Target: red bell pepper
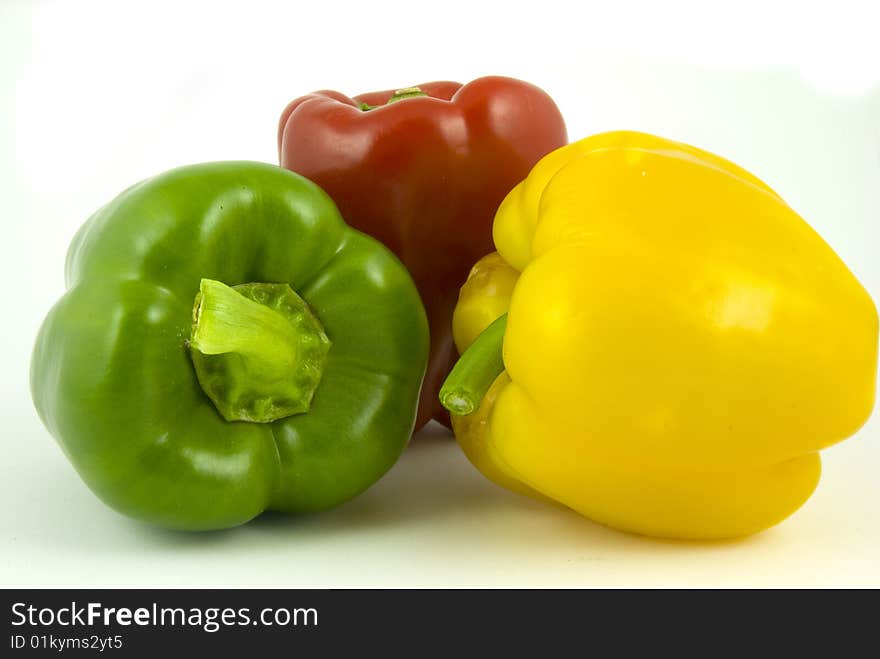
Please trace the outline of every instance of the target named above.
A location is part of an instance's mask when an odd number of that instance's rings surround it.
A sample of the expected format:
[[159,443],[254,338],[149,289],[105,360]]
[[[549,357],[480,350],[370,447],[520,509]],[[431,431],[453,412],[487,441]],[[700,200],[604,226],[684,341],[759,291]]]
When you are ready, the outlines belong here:
[[451,337],[451,318],[459,290],[474,262],[493,249],[491,226],[496,209],[509,190],[524,177],[541,157],[568,142],[565,126],[558,108],[546,93],[531,84],[504,77],[484,77],[463,86],[453,82],[433,82],[402,90],[375,92],[351,98],[333,91],[316,92],[292,101],[281,115],[278,136],[280,164],[316,182],[336,201],[346,222],[384,242],[402,261],[412,274],[427,310],[431,334],[431,355],[420,402],[417,429],[433,417],[448,425],[448,415],[438,403],[437,392],[457,356]]

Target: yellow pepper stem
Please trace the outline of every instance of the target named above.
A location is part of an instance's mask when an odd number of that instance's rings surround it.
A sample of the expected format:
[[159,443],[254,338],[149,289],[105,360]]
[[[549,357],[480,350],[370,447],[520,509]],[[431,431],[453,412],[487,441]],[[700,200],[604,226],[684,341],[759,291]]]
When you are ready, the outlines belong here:
[[504,371],[502,349],[507,320],[507,313],[498,318],[483,331],[460,358],[444,382],[439,395],[441,404],[452,414],[463,416],[470,414],[478,409],[486,393],[498,375]]

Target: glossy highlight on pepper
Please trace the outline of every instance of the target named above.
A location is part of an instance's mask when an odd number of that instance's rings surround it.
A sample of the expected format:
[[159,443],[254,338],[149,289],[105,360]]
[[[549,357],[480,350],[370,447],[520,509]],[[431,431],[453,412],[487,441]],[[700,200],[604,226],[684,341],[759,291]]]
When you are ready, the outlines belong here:
[[[820,476],[819,451],[851,435],[866,421],[873,407],[877,368],[878,323],[875,303],[831,248],[770,188],[737,165],[693,147],[643,133],[617,132],[593,136],[548,154],[509,194],[497,212],[493,229],[497,252],[477,263],[462,291],[453,319],[461,359],[440,393],[456,394],[451,410],[477,407],[473,414],[452,417],[457,439],[472,462],[489,478],[507,488],[560,502],[598,522],[630,532],[670,538],[709,539],[745,536],[776,524],[795,512],[814,491]],[[506,313],[504,333],[482,331]],[[505,370],[499,376],[491,360],[501,355]]]
[[49,313],[39,332],[31,365],[31,393],[39,415],[88,486],[108,505],[131,517],[167,527],[198,530],[238,525],[269,509],[290,512],[316,511],[340,504],[368,488],[396,461],[412,432],[428,348],[428,325],[416,288],[401,262],[380,243],[346,225],[330,198],[312,182],[278,167],[259,163],[229,162],[182,167],[134,185],[89,218],[73,240],[66,263],[67,291]]

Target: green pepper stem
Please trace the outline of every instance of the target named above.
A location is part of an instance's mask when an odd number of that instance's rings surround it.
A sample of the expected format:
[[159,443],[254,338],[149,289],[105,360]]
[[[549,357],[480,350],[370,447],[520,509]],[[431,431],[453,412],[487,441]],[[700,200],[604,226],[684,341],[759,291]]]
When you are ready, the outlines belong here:
[[308,411],[315,391],[320,383],[330,342],[320,323],[306,303],[286,284],[262,283],[243,284],[234,288],[210,279],[202,279],[194,305],[194,322],[189,344],[192,359],[200,385],[225,420],[233,421],[271,422],[283,417]]
[[[389,105],[410,98],[429,96],[426,92],[422,91],[419,87],[415,86],[401,89],[395,91],[384,105]],[[383,105],[370,105],[366,103],[360,103],[358,107],[363,111],[368,111],[379,107],[383,107]]]
[[195,325],[191,340],[191,347],[206,355],[237,353],[258,364],[267,365],[277,364],[283,368],[291,368],[297,354],[294,349],[293,328],[287,320],[277,312],[244,296],[230,287],[218,281],[203,279],[200,284],[200,299],[195,311]]
[[451,413],[461,416],[470,414],[478,409],[486,393],[496,378],[504,369],[502,350],[507,321],[507,314],[503,314],[487,327],[467,349],[455,365],[443,384],[439,393],[441,404]]

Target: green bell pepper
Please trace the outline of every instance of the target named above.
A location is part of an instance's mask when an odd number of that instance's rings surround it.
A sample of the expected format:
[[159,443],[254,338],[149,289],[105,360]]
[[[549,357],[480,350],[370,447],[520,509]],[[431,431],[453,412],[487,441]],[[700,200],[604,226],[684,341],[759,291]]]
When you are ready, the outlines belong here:
[[109,506],[132,517],[176,529],[219,529],[243,523],[267,509],[294,512],[316,511],[342,503],[369,487],[396,462],[411,433],[428,351],[427,320],[416,289],[403,265],[380,243],[346,225],[329,197],[317,186],[294,173],[266,164],[234,162],[204,164],[176,169],[133,186],[95,214],[78,232],[69,250],[66,267],[67,292],[50,312],[39,331],[31,367],[31,389],[37,412],[88,486]]

